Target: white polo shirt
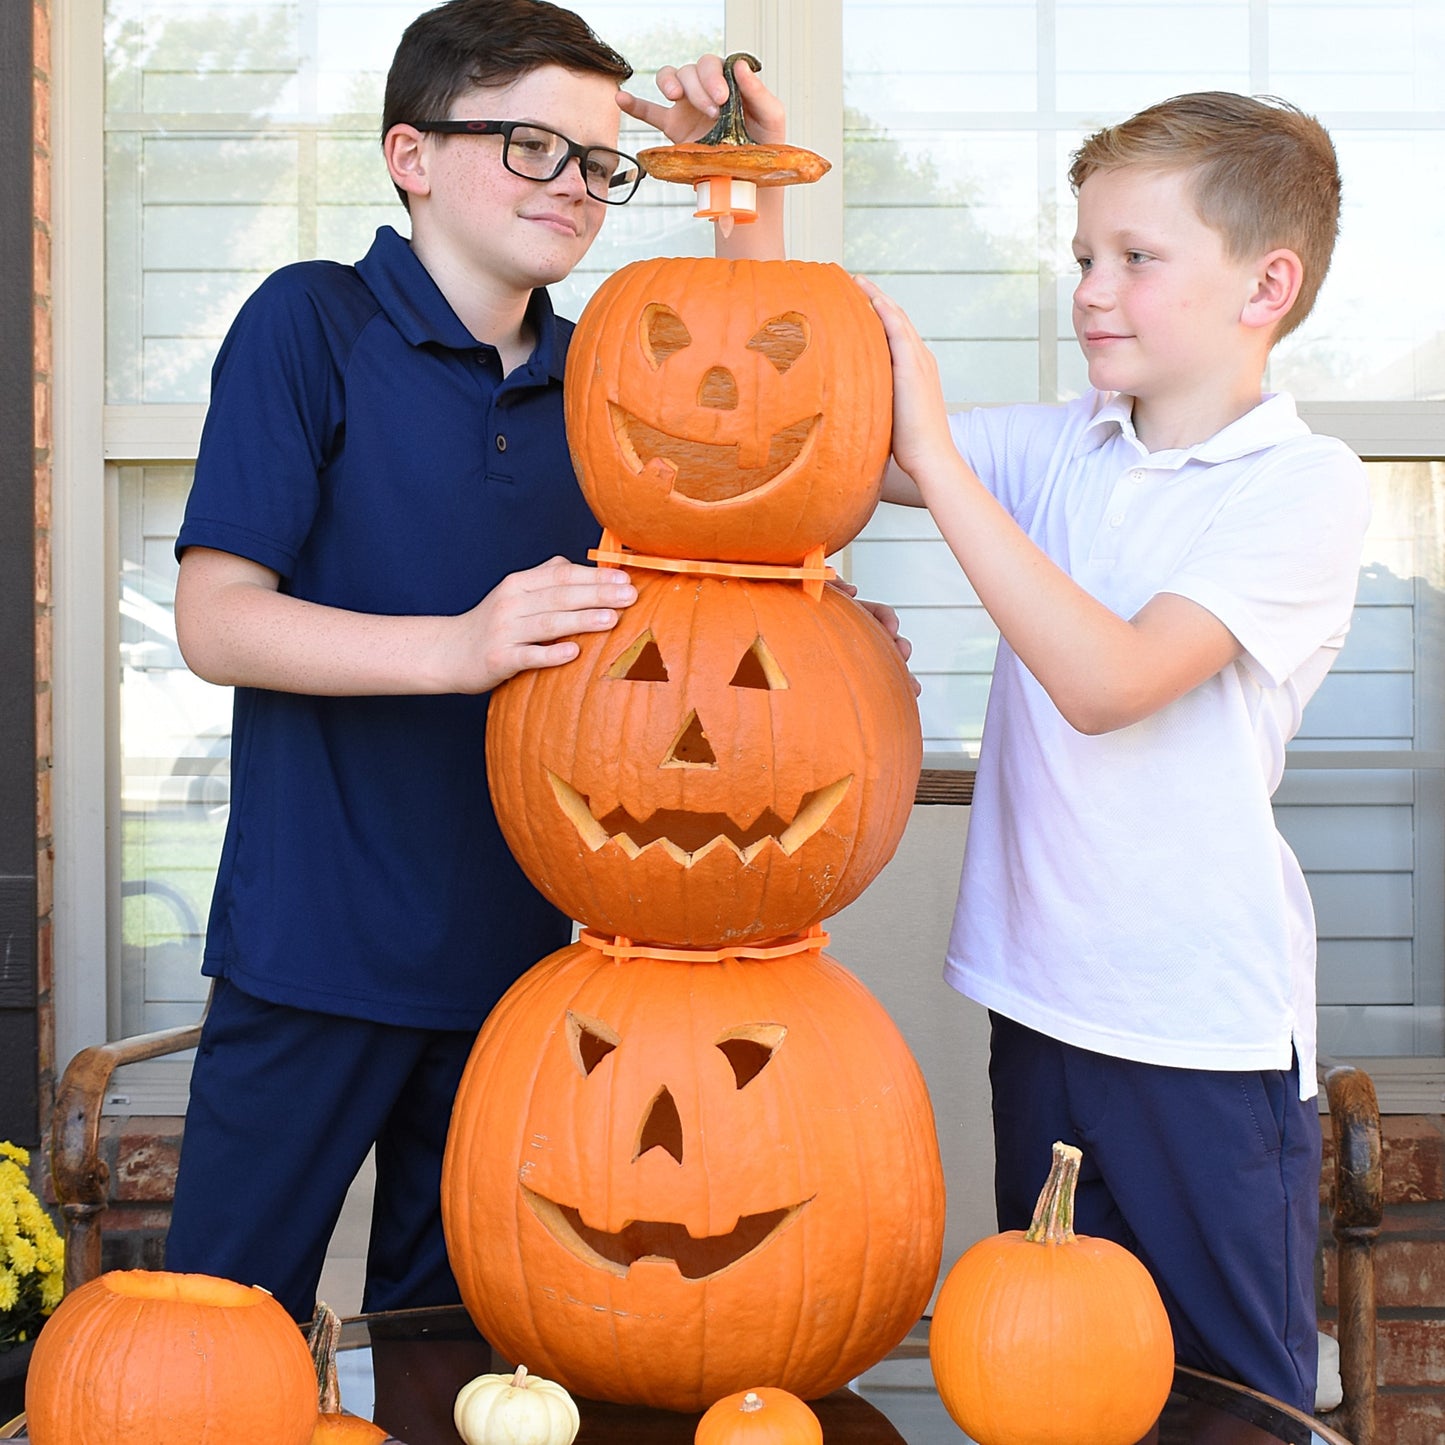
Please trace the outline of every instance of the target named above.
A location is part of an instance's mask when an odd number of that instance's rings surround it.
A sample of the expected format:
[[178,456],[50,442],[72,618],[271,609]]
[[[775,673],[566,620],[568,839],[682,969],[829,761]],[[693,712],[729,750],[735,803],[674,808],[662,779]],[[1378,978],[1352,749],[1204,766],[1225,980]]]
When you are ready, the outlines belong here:
[[945,978],[969,997],[1039,1032],[1093,1051],[1152,1063],[1219,1069],[1287,1068],[1298,1051],[1302,1099],[1315,1093],[1315,941],[1313,912],[1300,866],[1274,826],[1270,802],[1303,709],[1343,644],[1353,606],[1369,505],[1365,468],[1341,441],[1311,434],[1288,396],[1279,393],[1197,447],[1149,454],[1133,432],[1130,397],[1091,392],[1069,405],[978,409],[953,418],[958,449],[1034,541],[1092,595],[1126,618],[1162,591],[1186,596],[1219,617],[1243,646],[1242,658],[1148,719],[1102,736],[1083,736],[1069,725],[1005,641],[999,644]]

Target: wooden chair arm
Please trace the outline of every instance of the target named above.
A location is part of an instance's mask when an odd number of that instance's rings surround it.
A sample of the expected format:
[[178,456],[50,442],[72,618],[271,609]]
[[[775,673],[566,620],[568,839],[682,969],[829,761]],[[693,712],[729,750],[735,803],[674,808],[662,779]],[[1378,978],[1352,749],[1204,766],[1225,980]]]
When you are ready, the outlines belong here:
[[70,1061],[60,1082],[53,1111],[50,1156],[52,1178],[61,1213],[65,1247],[64,1284],[66,1293],[101,1273],[101,1234],[98,1221],[109,1202],[110,1171],[99,1152],[99,1130],[104,1101],[115,1068],[194,1048],[200,1040],[201,1022],[165,1029],[83,1049]]
[[1356,1445],[1374,1445],[1377,1383],[1376,1310],[1373,1251],[1383,1218],[1383,1177],[1380,1114],[1374,1083],[1367,1072],[1350,1065],[1333,1065],[1323,1070],[1336,1153],[1332,1232],[1337,1243],[1340,1361],[1343,1404],[1331,1414],[1331,1425],[1339,1425]]

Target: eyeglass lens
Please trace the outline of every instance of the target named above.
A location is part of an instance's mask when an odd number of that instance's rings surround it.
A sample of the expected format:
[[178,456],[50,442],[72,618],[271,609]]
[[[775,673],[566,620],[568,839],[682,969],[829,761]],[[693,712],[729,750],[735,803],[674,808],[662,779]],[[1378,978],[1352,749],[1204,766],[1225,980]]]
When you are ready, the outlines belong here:
[[574,154],[579,157],[586,190],[596,199],[612,202],[629,198],[640,179],[640,167],[632,158],[607,148],[577,146],[565,137],[541,127],[514,125],[505,137],[503,163],[515,173],[529,179],[550,180],[559,175]]

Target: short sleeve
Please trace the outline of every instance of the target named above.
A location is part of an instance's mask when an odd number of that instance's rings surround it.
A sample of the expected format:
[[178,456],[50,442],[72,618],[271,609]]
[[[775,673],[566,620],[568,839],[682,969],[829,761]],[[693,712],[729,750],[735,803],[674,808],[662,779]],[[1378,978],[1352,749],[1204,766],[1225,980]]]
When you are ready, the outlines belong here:
[[1370,509],[1367,476],[1360,460],[1338,439],[1310,435],[1275,446],[1245,471],[1159,591],[1185,596],[1209,610],[1227,626],[1247,652],[1247,664],[1268,684],[1280,686],[1320,647],[1341,642],[1349,626]]
[[222,346],[212,372],[212,392],[183,525],[176,543],[177,555],[192,545],[234,552],[288,577],[314,521],[320,501],[320,475],[343,427],[345,359],[359,331],[378,308],[353,270],[330,263],[304,263],[273,274],[244,304]]

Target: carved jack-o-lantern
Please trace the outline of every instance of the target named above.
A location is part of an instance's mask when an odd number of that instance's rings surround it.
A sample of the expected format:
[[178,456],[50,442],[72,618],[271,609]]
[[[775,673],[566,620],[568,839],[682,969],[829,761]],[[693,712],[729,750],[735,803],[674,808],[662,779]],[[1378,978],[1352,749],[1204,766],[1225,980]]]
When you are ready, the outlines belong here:
[[665,257],[632,263],[605,281],[585,308],[570,345],[565,387],[568,437],[583,491],[599,521],[634,551],[665,556],[791,565],[818,549],[830,554],[856,536],[877,503],[891,438],[891,370],[882,325],[851,276],[834,264]]
[[922,757],[917,708],[905,666],[877,620],[833,588],[814,601],[793,583],[639,572],[632,574],[640,595],[612,631],[583,637],[581,656],[566,666],[518,674],[493,696],[488,725],[488,769],[497,815],[512,850],[533,883],[569,915],[600,931],[657,944],[711,948],[776,938],[807,928],[855,899],[892,855],[908,819]]
[[765,961],[677,962],[641,957],[615,961],[579,942],[550,956],[522,977],[483,1025],[457,1097],[445,1159],[441,1201],[449,1253],[467,1309],[497,1349],[586,1396],[696,1411],[734,1390],[773,1383],[809,1399],[841,1385],[887,1353],[917,1320],[931,1293],[942,1249],[943,1182],[931,1107],[918,1065],[883,1008],[849,971],[808,950]]

